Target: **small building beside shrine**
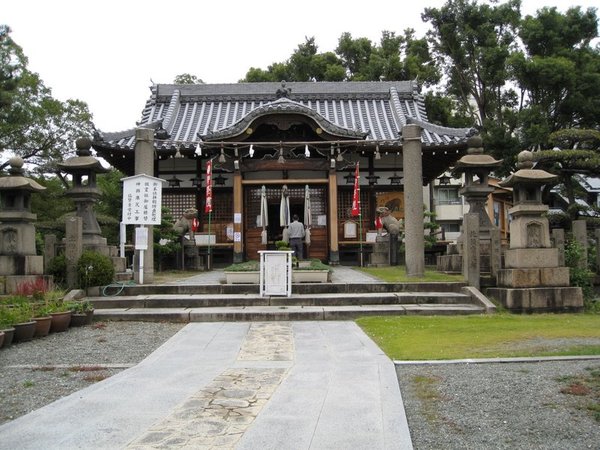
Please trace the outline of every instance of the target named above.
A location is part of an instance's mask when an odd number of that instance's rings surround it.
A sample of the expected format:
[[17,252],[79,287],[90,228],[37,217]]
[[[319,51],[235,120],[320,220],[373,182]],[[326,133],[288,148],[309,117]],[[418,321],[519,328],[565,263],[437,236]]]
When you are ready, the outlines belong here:
[[[149,175],[164,179],[169,184],[163,190],[162,204],[177,218],[191,208],[197,209],[201,235],[208,232],[210,218],[204,213],[206,197],[205,183],[207,162],[212,160],[212,210],[210,221],[216,255],[233,262],[258,258],[258,251],[269,247],[282,236],[283,223],[282,204],[289,205],[288,216],[298,215],[301,222],[310,226],[311,242],[304,255],[333,263],[356,263],[356,244],[369,242],[368,230],[372,229],[377,207],[386,206],[398,220],[404,218],[403,126],[414,125],[420,126],[422,151],[422,186],[428,185],[465,154],[467,138],[474,133],[474,129],[442,127],[429,122],[418,84],[414,81],[383,82],[301,82],[173,85],[157,84],[151,86],[151,94],[135,127],[121,132],[97,132],[92,145],[99,155],[128,176],[134,175],[134,160],[137,128],[153,129],[154,173]],[[359,167],[361,216],[351,216],[355,167]],[[261,240],[263,228],[267,230],[267,244]],[[310,200],[310,209],[306,208],[307,195]]]

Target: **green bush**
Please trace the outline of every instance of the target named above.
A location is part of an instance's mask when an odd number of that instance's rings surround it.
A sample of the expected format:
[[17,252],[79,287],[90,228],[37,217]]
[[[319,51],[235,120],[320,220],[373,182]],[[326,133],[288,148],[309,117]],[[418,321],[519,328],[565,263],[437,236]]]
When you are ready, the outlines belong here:
[[109,284],[113,281],[115,274],[115,270],[112,261],[109,257],[93,251],[84,251],[77,264],[78,286],[83,289],[93,286],[104,286]]
[[49,261],[48,268],[48,274],[53,276],[55,284],[63,287],[66,283],[66,268],[67,264],[65,255],[61,254],[53,258]]

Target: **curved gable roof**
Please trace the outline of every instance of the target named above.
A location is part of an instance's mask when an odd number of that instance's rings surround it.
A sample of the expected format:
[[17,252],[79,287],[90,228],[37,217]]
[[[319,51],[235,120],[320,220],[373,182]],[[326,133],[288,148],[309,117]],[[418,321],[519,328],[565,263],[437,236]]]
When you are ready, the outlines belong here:
[[[176,142],[194,145],[202,136],[209,140],[215,140],[233,136],[257,118],[265,114],[296,113],[309,117],[331,135],[352,139],[362,139],[390,145],[401,145],[399,133],[403,126],[409,123],[418,123],[423,128],[422,141],[424,146],[436,147],[463,144],[471,131],[465,128],[458,129],[441,127],[428,123],[423,98],[419,93],[417,83],[412,81],[390,82],[290,82],[285,86],[290,89],[289,98],[276,99],[276,93],[282,83],[250,83],[182,85],[160,84],[151,86],[151,95],[136,126],[157,128],[161,124],[171,137],[161,142],[161,146],[169,147]],[[132,149],[135,143],[135,128],[117,133],[100,133],[95,138],[95,144],[107,148]]]
[[261,117],[276,114],[298,114],[306,116],[314,121],[326,132],[337,137],[349,139],[363,139],[370,133],[342,127],[328,120],[314,110],[298,102],[285,98],[281,98],[277,100],[260,106],[252,110],[238,121],[230,126],[217,131],[209,132],[207,135],[201,136],[202,140],[220,140],[234,137],[242,133],[257,119]]

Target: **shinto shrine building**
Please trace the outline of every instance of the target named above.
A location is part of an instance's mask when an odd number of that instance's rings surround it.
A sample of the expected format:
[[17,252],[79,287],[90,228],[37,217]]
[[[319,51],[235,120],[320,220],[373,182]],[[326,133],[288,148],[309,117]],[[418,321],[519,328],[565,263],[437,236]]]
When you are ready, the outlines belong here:
[[[365,241],[373,223],[376,207],[387,206],[397,218],[404,218],[406,183],[409,178],[403,153],[407,141],[402,132],[412,125],[420,135],[422,170],[420,189],[434,180],[465,153],[467,138],[474,130],[442,127],[428,122],[423,98],[415,81],[396,82],[318,82],[207,84],[186,85],[156,84],[151,87],[151,94],[135,127],[121,132],[98,132],[92,145],[99,155],[127,175],[135,174],[136,132],[140,129],[152,130],[149,144],[154,148],[154,173],[147,174],[167,180],[162,201],[177,219],[188,208],[197,208],[202,231],[208,231],[208,219],[204,213],[206,162],[211,159],[213,167],[213,211],[211,217],[211,233],[217,238],[215,247],[226,260],[237,261],[257,258],[257,250],[264,249],[281,236],[280,210],[282,193],[287,195],[291,215],[296,214],[311,227],[311,244],[304,255],[336,264],[351,259],[359,241]],[[350,214],[356,163],[360,172],[361,216],[353,218]],[[261,244],[261,232],[267,222],[268,244]],[[310,217],[305,217],[305,195],[310,195]],[[267,211],[261,213],[261,202],[266,195]],[[423,204],[423,198],[414,200]]]

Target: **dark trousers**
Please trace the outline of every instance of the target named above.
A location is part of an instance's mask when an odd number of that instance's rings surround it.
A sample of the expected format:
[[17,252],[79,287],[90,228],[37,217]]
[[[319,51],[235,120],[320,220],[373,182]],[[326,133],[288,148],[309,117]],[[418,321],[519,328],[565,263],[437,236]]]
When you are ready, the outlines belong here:
[[303,245],[302,238],[290,238],[290,247],[294,252],[294,256],[295,256],[299,259],[303,259]]

